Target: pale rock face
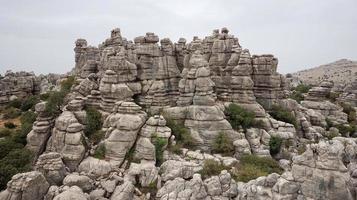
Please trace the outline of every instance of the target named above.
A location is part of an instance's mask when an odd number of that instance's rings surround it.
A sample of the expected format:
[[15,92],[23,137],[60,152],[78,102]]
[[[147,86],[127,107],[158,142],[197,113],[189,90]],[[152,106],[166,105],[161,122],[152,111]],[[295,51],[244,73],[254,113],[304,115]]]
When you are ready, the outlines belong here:
[[342,161],[342,157],[344,150],[344,146],[339,140],[333,140],[329,142],[320,142],[315,145],[310,145],[303,155],[293,157],[292,173],[293,179],[301,184],[301,193],[307,198],[316,199],[320,198],[327,199],[335,199],[337,198],[352,199],[350,192],[346,184],[348,180],[348,176],[347,169]]
[[154,115],[156,116],[151,117],[147,120],[145,124],[142,128],[139,134],[138,141],[137,139],[135,150],[135,158],[142,160],[151,161],[156,161],[155,151],[155,147],[153,143],[155,139],[163,139],[168,145],[169,139],[171,136],[171,130],[166,125],[166,121],[163,116],[159,115]]
[[109,173],[113,170],[111,165],[109,162],[92,157],[89,156],[82,161],[78,167],[78,171],[80,172],[84,172],[88,174],[92,175],[95,177],[97,177],[109,175]]
[[270,136],[264,129],[250,128],[251,129],[247,129],[247,131],[245,135],[251,149],[252,153],[261,156],[270,156],[269,147]]
[[126,182],[125,182],[121,185],[117,186],[115,190],[110,199],[111,200],[132,200],[134,196],[134,192],[135,188],[133,184],[129,181],[128,181]]
[[46,194],[49,187],[49,185],[44,176],[39,172],[35,171],[30,171],[32,172],[23,173],[14,175],[7,185],[7,189],[5,190],[0,193],[0,199],[9,200],[31,200],[36,199],[41,200]]
[[46,103],[45,102],[41,102],[37,104],[36,103],[35,110],[37,112],[37,116],[36,120],[33,125],[32,129],[29,134],[28,134],[26,139],[27,141],[26,147],[36,155],[40,154],[44,151],[46,144],[47,141],[50,136],[51,132],[51,129],[53,125],[53,119],[50,117],[46,117],[45,113],[44,113],[46,105]]
[[[135,163],[131,163],[130,168],[129,168],[127,173],[124,178],[124,183],[125,181],[129,181],[135,184],[140,184],[141,187],[148,187],[153,184],[155,184],[158,180],[158,170],[154,163],[148,162],[143,162],[139,164]],[[137,179],[140,182],[136,182]]]
[[90,191],[93,187],[92,180],[88,177],[83,175],[79,175],[74,173],[72,174],[70,174],[64,178],[63,183],[63,185],[71,187],[72,186],[77,186],[82,189],[82,190],[86,192]]
[[73,112],[69,111],[64,111],[56,120],[54,129],[52,130],[52,134],[50,138],[47,143],[46,151],[52,152],[51,151],[60,153],[65,164],[72,171],[74,171],[82,160],[84,156],[85,152],[85,144],[83,143],[84,139],[83,126],[78,120]]
[[111,164],[118,165],[120,166],[124,160],[126,154],[133,146],[140,130],[144,124],[146,120],[146,112],[141,111],[141,107],[132,102],[117,102],[112,113],[107,117],[105,121],[103,126],[107,133],[106,134],[107,136],[104,142],[106,148],[106,152],[105,156]]
[[63,163],[61,158],[61,154],[55,152],[51,152],[49,153],[45,153],[40,156],[39,157],[36,163],[35,168],[36,170],[40,172],[46,177],[47,181],[50,185],[61,185],[63,180],[67,173],[65,167],[64,163]]
[[55,196],[53,200],[74,200],[72,199],[81,200],[88,200],[90,199],[88,194],[83,193],[83,192],[80,188],[76,186],[72,186],[60,194],[56,196]]
[[162,180],[165,181],[172,180],[178,177],[186,179],[192,178],[194,174],[201,170],[202,169],[201,165],[194,163],[186,161],[167,160],[160,166],[161,176]]

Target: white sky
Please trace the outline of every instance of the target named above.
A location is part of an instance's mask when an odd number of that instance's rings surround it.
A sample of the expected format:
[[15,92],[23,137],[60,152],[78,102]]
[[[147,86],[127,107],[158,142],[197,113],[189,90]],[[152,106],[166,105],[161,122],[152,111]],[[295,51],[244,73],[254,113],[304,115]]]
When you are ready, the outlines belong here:
[[242,46],[250,50],[251,54],[272,53],[280,60],[278,70],[282,73],[292,72],[328,63],[343,58],[357,60],[357,0],[189,0],[74,0],[0,0],[0,73],[4,73],[7,69],[33,71],[37,73],[63,73],[69,71],[74,65],[74,41],[78,38],[84,38],[92,45],[97,45],[109,36],[112,29],[116,27],[120,27],[123,36],[130,39],[148,32],[155,32],[160,38],[169,37],[174,43],[180,37],[185,37],[189,42],[194,35],[201,37],[211,34],[213,29],[227,27],[231,33],[238,37]]

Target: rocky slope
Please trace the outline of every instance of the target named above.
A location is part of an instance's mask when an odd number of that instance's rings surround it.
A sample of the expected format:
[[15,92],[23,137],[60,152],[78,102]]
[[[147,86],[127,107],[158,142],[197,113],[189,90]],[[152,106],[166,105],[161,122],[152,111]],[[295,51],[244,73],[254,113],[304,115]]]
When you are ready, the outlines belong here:
[[[175,44],[169,38],[160,39],[152,32],[129,41],[123,37],[119,28],[112,30],[110,37],[97,47],[89,46],[84,38],[75,41],[75,67],[73,71],[75,82],[67,88],[63,81],[60,95],[39,103],[34,107],[37,115],[31,131],[27,135],[26,146],[35,156],[31,171],[14,175],[0,195],[1,200],[28,200],[32,199],[61,200],[77,199],[82,200],[147,200],[151,199],[162,200],[202,200],[299,199],[356,199],[357,164],[356,159],[357,150],[355,122],[357,113],[352,105],[348,111],[341,106],[346,98],[341,98],[339,103],[331,102],[332,83],[326,81],[309,90],[304,100],[299,103],[288,97],[288,86],[284,76],[277,73],[278,59],[271,55],[251,55],[249,50],[242,48],[237,37],[230,34],[227,28],[223,28],[202,39],[195,37],[188,43],[182,38]],[[63,98],[59,105],[53,106],[56,99]]]
[[350,84],[356,81],[357,73],[357,61],[353,61],[346,59],[342,59],[337,61],[308,69],[297,72],[292,74],[294,76],[299,78],[303,82],[307,84],[316,85],[323,81],[330,81],[334,82],[336,86],[338,85],[345,86]]

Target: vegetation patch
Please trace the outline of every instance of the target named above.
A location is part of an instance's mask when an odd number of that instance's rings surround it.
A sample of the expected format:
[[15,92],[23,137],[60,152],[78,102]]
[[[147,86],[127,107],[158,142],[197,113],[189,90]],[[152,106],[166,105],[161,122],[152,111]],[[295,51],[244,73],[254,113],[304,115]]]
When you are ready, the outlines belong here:
[[93,155],[93,157],[100,159],[105,159],[106,149],[105,145],[103,144],[99,144],[101,145],[98,145]]
[[292,113],[292,112],[286,109],[279,105],[274,104],[272,107],[271,111],[269,111],[269,113],[274,119],[288,123],[293,124],[296,128],[297,126],[297,121],[295,117]]
[[[92,138],[94,140],[96,137],[97,140],[99,135],[100,137],[100,133],[95,133],[100,131],[102,127],[102,116],[100,112],[94,108],[86,108],[86,124],[84,132],[85,134],[88,138]],[[94,136],[95,138],[92,136],[95,135],[97,136]]]
[[276,136],[272,136],[270,139],[269,144],[270,149],[270,153],[271,155],[275,155],[279,153],[281,148],[281,146],[283,142],[283,141],[280,137]]
[[236,181],[247,182],[251,180],[255,179],[261,176],[267,176],[268,174],[275,173],[281,174],[284,170],[279,166],[278,162],[271,158],[267,157],[259,157],[255,155],[244,155],[241,159],[239,164],[237,164],[235,172],[232,173],[234,178]]
[[234,147],[232,139],[230,139],[226,133],[222,132],[221,131],[214,140],[212,147],[212,153],[217,153],[221,154],[225,156],[232,156],[234,153]]
[[157,137],[159,136],[154,135],[153,140],[152,138],[153,142],[153,143],[155,147],[156,164],[156,166],[160,166],[163,162],[164,160],[163,155],[164,151],[164,147],[167,145],[167,141],[163,138]]
[[233,129],[237,130],[241,127],[246,131],[247,129],[252,127],[256,127],[259,123],[256,119],[255,121],[255,116],[254,112],[249,111],[236,104],[232,104],[234,103],[230,104],[228,108],[226,108],[225,113],[228,118],[228,120],[233,128]]
[[293,88],[292,89],[292,94],[288,97],[295,100],[299,103],[304,100],[304,94],[308,92],[311,88],[311,86],[303,84],[299,84],[297,87]]
[[171,129],[172,133],[175,137],[178,147],[182,147],[192,149],[196,145],[196,141],[195,140],[191,135],[189,131],[184,125],[184,124],[174,120],[169,117],[165,116],[166,121],[167,123],[166,125]]
[[4,125],[4,127],[9,129],[13,129],[17,127],[13,122],[5,122]]
[[204,161],[203,169],[199,171],[200,175],[201,173],[202,179],[210,178],[209,177],[218,175],[220,174],[222,170],[228,170],[230,169],[219,162],[212,159],[209,159]]

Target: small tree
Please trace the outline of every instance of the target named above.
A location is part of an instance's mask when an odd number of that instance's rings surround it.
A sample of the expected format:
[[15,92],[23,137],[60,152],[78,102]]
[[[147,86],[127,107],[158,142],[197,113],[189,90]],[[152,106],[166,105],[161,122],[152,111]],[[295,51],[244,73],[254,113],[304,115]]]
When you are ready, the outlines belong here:
[[86,126],[84,132],[87,137],[91,138],[91,137],[95,132],[99,131],[102,127],[102,117],[101,113],[97,110],[93,108],[87,108],[86,111]]
[[164,159],[163,158],[164,148],[167,144],[166,140],[155,135],[154,134],[153,140],[155,148],[156,164],[158,166],[160,166],[163,162]]
[[279,153],[280,151],[283,140],[278,136],[273,136],[270,138],[269,145],[270,149],[270,153],[271,155],[275,155]]
[[225,156],[230,156],[234,154],[234,148],[232,139],[230,139],[226,133],[222,132],[214,139],[212,152],[215,153],[219,153]]
[[255,118],[255,114],[252,112],[248,111],[240,106],[232,103],[232,104],[229,105],[225,112],[228,117],[228,120],[233,128],[233,129],[238,130],[241,126],[244,130],[245,131],[249,128],[254,126],[256,123],[254,119]]

